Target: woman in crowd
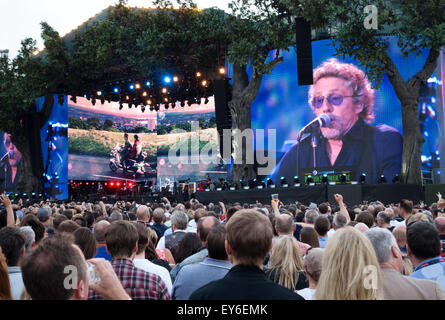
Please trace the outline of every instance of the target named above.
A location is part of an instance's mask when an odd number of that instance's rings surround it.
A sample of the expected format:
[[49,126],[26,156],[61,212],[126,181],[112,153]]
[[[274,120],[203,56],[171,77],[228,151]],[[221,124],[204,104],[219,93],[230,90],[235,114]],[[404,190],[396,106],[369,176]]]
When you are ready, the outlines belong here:
[[274,243],[269,262],[269,267],[266,272],[266,275],[273,281],[293,291],[302,289],[308,287],[308,283],[303,267],[299,246],[295,238],[291,236],[281,236]]
[[9,278],[7,265],[5,256],[3,254],[1,247],[0,248],[0,300],[12,300],[12,295],[11,291]]
[[303,227],[300,233],[300,241],[309,245],[313,248],[317,248],[319,247],[319,243],[318,236],[314,228],[310,227]]
[[383,299],[382,282],[382,276],[373,246],[364,234],[355,228],[347,226],[336,231],[329,241],[325,249],[323,260],[322,272],[320,277],[314,299],[319,300],[379,300]]
[[146,248],[145,253],[145,257],[151,262],[164,267],[170,272],[175,263],[174,259],[171,253],[168,249],[155,249],[158,240],[156,232],[152,228],[148,228],[149,234],[149,242]]
[[86,227],[82,227],[78,229],[73,233],[74,237],[74,243],[78,245],[82,251],[84,255],[86,260],[94,258],[96,253],[96,243],[95,238],[92,232]]
[[180,263],[188,257],[196,253],[202,247],[202,243],[200,239],[198,237],[196,233],[192,232],[190,232],[185,235],[183,239],[179,242],[178,248],[176,249],[175,260],[176,264]]

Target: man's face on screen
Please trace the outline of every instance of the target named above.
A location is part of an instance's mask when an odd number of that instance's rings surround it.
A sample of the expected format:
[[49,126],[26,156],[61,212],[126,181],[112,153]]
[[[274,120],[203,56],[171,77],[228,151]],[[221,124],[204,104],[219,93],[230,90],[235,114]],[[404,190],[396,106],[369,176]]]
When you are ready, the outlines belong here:
[[16,147],[11,141],[10,136],[10,134],[5,133],[4,136],[4,144],[6,151],[6,152],[10,152],[10,156],[8,157],[9,161],[10,166],[17,166],[19,163],[21,159],[22,155],[18,149]]
[[[352,90],[344,79],[335,77],[326,77],[318,80],[314,86],[314,97],[324,97],[323,102],[319,108],[314,108],[317,117],[324,113],[330,116],[331,122],[329,127],[321,128],[321,132],[325,138],[335,140],[340,140],[352,127],[358,119],[359,115],[363,108],[355,105],[351,96],[353,94]],[[343,101],[338,106],[328,101],[329,95],[337,95],[337,104],[339,95],[343,97]]]

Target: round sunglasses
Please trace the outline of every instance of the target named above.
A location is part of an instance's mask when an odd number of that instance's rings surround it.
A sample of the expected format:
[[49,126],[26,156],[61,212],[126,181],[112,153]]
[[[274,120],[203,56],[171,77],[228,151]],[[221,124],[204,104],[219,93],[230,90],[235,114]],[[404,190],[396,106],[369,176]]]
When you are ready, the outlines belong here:
[[[343,103],[343,99],[349,97],[359,97],[358,95],[350,96],[344,96],[340,94],[330,94],[330,95],[326,97],[328,102],[332,105],[337,106],[341,105]],[[321,107],[323,104],[325,96],[319,96],[318,97],[314,97],[312,100],[312,106],[317,109]]]

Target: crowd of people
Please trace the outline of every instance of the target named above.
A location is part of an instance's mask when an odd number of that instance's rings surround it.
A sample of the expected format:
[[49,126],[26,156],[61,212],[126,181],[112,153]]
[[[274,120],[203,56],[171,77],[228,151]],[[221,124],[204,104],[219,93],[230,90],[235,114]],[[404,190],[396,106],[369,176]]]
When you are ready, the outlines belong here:
[[342,195],[335,194],[336,203],[304,204],[298,202],[285,204],[278,200],[267,204],[230,203],[202,204],[195,199],[182,203],[171,202],[166,197],[156,203],[139,204],[124,201],[85,203],[40,202],[30,203],[21,200],[13,204],[5,194],[0,196],[2,207],[0,214],[0,300],[102,300],[140,300],[376,300],[445,299],[445,201],[439,192],[437,202],[429,206],[403,199],[398,203],[385,205],[379,201],[354,205],[345,203]]

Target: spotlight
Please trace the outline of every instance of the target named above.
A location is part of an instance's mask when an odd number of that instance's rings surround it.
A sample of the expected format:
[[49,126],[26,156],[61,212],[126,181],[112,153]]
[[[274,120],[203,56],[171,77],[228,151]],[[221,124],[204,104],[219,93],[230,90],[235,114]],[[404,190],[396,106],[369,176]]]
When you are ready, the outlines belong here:
[[162,91],[163,94],[166,94],[167,93],[167,89],[165,88],[163,88]]
[[97,91],[97,95],[100,96],[102,95],[102,91]]
[[314,185],[314,181],[312,175],[308,175],[307,178],[307,183],[310,185]]
[[362,185],[363,184],[366,182],[366,173],[362,173],[360,176],[359,181]]
[[147,96],[147,92],[143,92],[142,96],[146,97]]
[[219,69],[219,73],[222,75],[223,75],[227,72],[226,71],[224,67],[220,67]]
[[135,88],[135,87],[132,83],[129,87],[130,90],[134,90]]
[[197,72],[196,75],[198,78],[201,77],[202,74],[199,72]]
[[140,84],[136,84],[135,87],[136,89],[140,89],[141,85],[140,87]]
[[178,82],[179,80],[180,79],[176,76],[173,77],[173,82]]
[[387,180],[385,176],[383,175],[381,175],[378,181],[380,183],[378,184],[383,184],[387,182]]
[[283,187],[288,187],[288,184],[285,178],[286,177],[281,177],[280,180],[280,186]]
[[119,91],[119,89],[118,88],[114,88],[113,92],[114,91],[116,93],[120,92]]
[[400,182],[400,178],[398,174],[394,175],[394,176],[392,180],[392,183],[399,183]]
[[271,178],[267,178],[266,183],[268,188],[275,188],[275,185],[272,179]]
[[168,98],[165,97],[164,100],[164,102],[168,103],[166,102],[168,102]]
[[127,94],[126,99],[127,100],[131,99],[130,98]]
[[328,182],[328,175],[327,174],[323,174],[322,178],[322,182],[323,184],[327,184]]
[[300,181],[298,176],[294,176],[294,185],[295,187],[299,187],[300,185]]
[[150,81],[147,81],[146,84],[147,88],[148,87],[151,85]]
[[169,76],[165,76],[167,77],[164,77],[164,82],[168,84],[171,83],[171,79],[172,80]]
[[152,101],[151,100],[147,100],[147,105],[151,105],[152,103]]
[[205,80],[203,80],[201,84],[203,84],[201,85],[205,87],[207,85],[207,81]]

